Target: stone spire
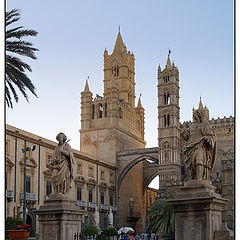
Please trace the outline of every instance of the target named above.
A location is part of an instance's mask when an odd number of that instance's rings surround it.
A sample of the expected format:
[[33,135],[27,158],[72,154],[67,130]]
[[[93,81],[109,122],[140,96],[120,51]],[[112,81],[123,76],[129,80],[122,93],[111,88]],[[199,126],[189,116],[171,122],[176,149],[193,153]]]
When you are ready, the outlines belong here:
[[124,45],[121,35],[120,31],[120,27],[119,26],[119,30],[117,38],[115,44],[113,51],[114,54],[116,52],[121,53],[124,46]]
[[200,97],[198,109],[203,109],[203,105],[201,99],[201,95]]
[[143,108],[141,102],[141,98],[140,100],[141,94],[138,101],[137,109],[138,108]]
[[171,69],[171,65],[170,56],[171,52],[169,48],[169,52],[167,60],[165,67],[167,69]]
[[88,83],[89,75],[86,81],[84,90],[85,92],[89,92],[89,90],[90,92]]

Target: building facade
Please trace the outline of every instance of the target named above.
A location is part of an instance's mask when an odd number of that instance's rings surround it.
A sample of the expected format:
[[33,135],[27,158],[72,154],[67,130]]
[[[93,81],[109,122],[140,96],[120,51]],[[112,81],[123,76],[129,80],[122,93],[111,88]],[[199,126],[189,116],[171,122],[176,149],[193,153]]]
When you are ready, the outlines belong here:
[[[35,151],[30,151],[26,158],[26,185],[27,221],[33,228],[32,236],[38,231],[38,223],[33,211],[39,208],[39,206],[44,204],[44,200],[49,198],[53,188],[51,180],[51,175],[46,165],[52,160],[52,155],[57,143],[6,124],[6,216],[22,216],[23,206],[23,199],[24,159],[24,154],[21,150],[26,147],[36,146]],[[69,197],[76,200],[76,205],[84,211],[82,225],[93,224],[93,213],[97,205],[98,206],[100,217],[100,227],[108,227],[107,216],[111,208],[115,214],[116,210],[116,189],[115,185],[116,175],[116,166],[105,161],[73,149],[75,161],[74,174],[74,179],[69,193]]]
[[[128,50],[119,31],[112,54],[105,49],[103,57],[104,61],[104,91],[102,95],[93,96],[87,80],[84,89],[81,93],[81,112],[80,151],[73,149],[75,159],[74,178],[69,197],[76,200],[76,205],[84,211],[82,225],[92,224],[94,211],[97,205],[100,212],[100,228],[108,226],[107,216],[111,208],[114,213],[114,226],[118,228],[122,226],[132,226],[138,234],[146,227],[146,213],[150,206],[150,196],[153,202],[156,194],[161,198],[166,192],[177,191],[187,178],[187,171],[184,167],[184,157],[181,152],[184,142],[180,134],[183,127],[189,127],[192,121],[180,123],[179,89],[180,81],[178,69],[170,59],[170,51],[163,71],[159,65],[157,72],[158,96],[158,146],[154,148],[145,148],[144,131],[144,110],[140,99],[135,107],[135,55]],[[51,175],[47,167],[57,143],[9,125],[6,125],[6,216],[22,215],[23,189],[24,156],[22,149],[26,147],[36,146],[35,151],[29,151],[26,160],[27,165],[26,174],[27,222],[34,226],[32,235],[38,232],[38,223],[33,211],[44,204],[44,200],[48,198],[52,191]],[[209,120],[217,135],[217,159],[211,179],[217,190],[224,198],[228,198],[229,202],[223,212],[223,219],[231,229],[234,223],[234,117],[227,117]],[[147,187],[155,176],[159,176],[159,188],[158,192]],[[209,118],[209,111],[207,107],[203,107],[201,99],[198,108],[204,108]]]

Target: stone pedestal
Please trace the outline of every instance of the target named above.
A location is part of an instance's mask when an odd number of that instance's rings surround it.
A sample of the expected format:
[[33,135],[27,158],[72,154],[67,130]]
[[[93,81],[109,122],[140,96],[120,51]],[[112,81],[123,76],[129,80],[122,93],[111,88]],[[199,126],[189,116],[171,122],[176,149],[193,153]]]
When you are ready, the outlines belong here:
[[69,239],[69,240],[73,239],[75,233],[81,231],[81,227],[83,211],[78,208],[80,207],[75,206],[76,202],[75,200],[63,199],[50,199],[44,201],[44,205],[39,207],[39,210],[34,212],[38,215],[39,227],[39,240],[46,240],[44,239],[53,240],[65,240]]
[[207,181],[203,181],[199,182],[194,180],[186,183],[185,182],[185,186],[181,188],[181,192],[177,194],[174,200],[168,200],[169,203],[173,205],[174,210],[175,214],[175,240],[214,240],[214,232],[219,229],[222,223],[222,211],[223,205],[229,201],[220,197],[221,196],[215,192],[215,187],[211,185],[211,182]]

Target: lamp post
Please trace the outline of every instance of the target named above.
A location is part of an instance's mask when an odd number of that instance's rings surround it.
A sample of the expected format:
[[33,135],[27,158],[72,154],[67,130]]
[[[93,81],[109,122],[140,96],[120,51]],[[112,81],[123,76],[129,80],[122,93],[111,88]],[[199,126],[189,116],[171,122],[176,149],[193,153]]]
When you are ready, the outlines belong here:
[[32,147],[26,147],[26,140],[24,140],[24,149],[23,147],[22,151],[24,154],[24,182],[23,197],[23,220],[25,224],[26,222],[26,153],[30,151],[34,151],[36,147],[34,144]]

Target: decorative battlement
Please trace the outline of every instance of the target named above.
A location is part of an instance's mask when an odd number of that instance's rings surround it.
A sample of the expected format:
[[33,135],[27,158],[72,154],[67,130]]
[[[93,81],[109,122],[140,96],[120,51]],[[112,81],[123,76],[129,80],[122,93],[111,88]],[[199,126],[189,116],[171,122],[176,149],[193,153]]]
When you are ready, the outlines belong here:
[[[212,118],[209,122],[213,128],[219,128],[230,127],[234,127],[235,119],[235,118],[231,116],[227,118],[225,115],[223,118],[219,118],[219,117],[216,119]],[[184,128],[184,127],[188,128],[192,123],[192,121],[185,121],[182,123],[180,123],[180,128]]]

